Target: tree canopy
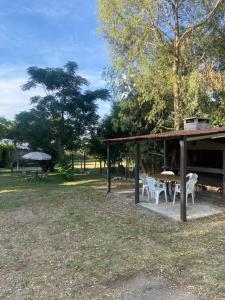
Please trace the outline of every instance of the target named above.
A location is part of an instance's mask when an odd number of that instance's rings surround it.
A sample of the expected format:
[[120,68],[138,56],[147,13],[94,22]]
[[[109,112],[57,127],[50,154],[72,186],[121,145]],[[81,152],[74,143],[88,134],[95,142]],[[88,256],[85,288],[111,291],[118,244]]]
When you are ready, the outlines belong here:
[[[99,0],[99,14],[101,22],[101,32],[109,43],[111,49],[112,63],[112,68],[122,81],[129,85],[129,89],[135,95],[136,105],[143,108],[143,112],[148,123],[156,123],[159,131],[163,127],[173,127],[179,130],[182,118],[195,114],[207,114],[207,109],[212,103],[214,94],[220,95],[224,88],[224,45],[223,41],[225,25],[224,16],[225,2],[221,0],[206,1],[156,0]],[[113,87],[117,84],[121,87],[121,80],[116,80]],[[122,93],[122,98],[126,97],[129,101],[129,94]],[[129,102],[135,104],[134,98]],[[146,103],[148,103],[148,111],[146,111]]]
[[8,138],[9,132],[12,125],[12,122],[3,117],[0,117],[0,139],[4,138]]
[[104,100],[108,99],[108,90],[102,89],[92,91],[83,89],[88,85],[88,81],[84,78],[77,74],[78,65],[74,62],[69,62],[62,68],[46,68],[32,67],[28,68],[29,81],[21,88],[25,91],[32,88],[41,87],[45,96],[36,96],[31,98],[31,103],[33,107],[30,111],[21,113],[16,116],[16,120],[14,128],[14,134],[18,139],[28,141],[35,150],[39,148],[57,153],[58,159],[63,159],[64,155],[64,150],[69,149],[75,149],[79,143],[79,140],[82,135],[93,132],[98,122],[97,105],[96,101],[99,99]]

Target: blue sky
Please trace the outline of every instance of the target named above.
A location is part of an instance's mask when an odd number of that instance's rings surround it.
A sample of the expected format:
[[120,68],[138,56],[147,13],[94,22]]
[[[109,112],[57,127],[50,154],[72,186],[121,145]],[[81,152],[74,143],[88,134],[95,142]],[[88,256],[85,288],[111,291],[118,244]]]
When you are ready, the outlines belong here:
[[[12,1],[6,0],[0,0],[0,104],[1,106],[0,115],[12,119],[16,113],[30,108],[29,101],[30,96],[42,93],[37,89],[32,91],[26,92],[21,91],[20,86],[27,81],[26,68],[34,65],[42,67],[59,67],[64,65],[67,61],[72,60],[77,62],[79,66],[79,73],[87,78],[91,83],[90,88],[95,88],[104,87],[104,82],[102,78],[102,70],[109,65],[107,46],[106,42],[98,35],[97,4],[97,0],[16,0]],[[109,111],[109,103],[99,103],[99,113],[103,115]]]

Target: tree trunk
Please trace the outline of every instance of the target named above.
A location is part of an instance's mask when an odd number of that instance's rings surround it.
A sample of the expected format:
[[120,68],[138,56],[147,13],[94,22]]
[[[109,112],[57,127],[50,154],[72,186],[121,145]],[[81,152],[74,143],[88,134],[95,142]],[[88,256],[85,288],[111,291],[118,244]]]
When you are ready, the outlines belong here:
[[173,77],[174,75],[173,81],[174,79],[173,86],[173,90],[174,108],[174,128],[175,130],[179,130],[180,128],[180,98],[179,81],[179,74],[178,76],[179,69],[178,65],[179,65],[177,57],[174,57],[173,68]]
[[99,162],[100,164],[100,175],[102,175],[102,162],[101,158]]
[[65,123],[64,116],[64,112],[61,112],[61,118],[58,125],[58,135],[57,140],[58,156],[59,160],[63,160],[64,158],[64,151],[62,141],[62,139],[64,131],[64,121]]
[[125,180],[127,181],[128,180],[129,172],[129,162],[127,158],[126,160],[125,173]]
[[179,131],[180,127],[180,90],[179,86],[180,82],[179,78],[180,72],[180,47],[179,43],[180,31],[179,19],[178,8],[179,2],[180,1],[176,0],[174,5],[173,8],[173,13],[175,24],[175,28],[174,49],[173,66],[172,70],[173,76],[173,89],[174,109],[174,129]]
[[58,136],[57,142],[58,154],[58,158],[60,161],[64,159],[64,153],[62,143],[61,131],[60,133],[59,131]]
[[83,171],[85,175],[86,169],[86,155],[84,152],[83,157]]
[[71,159],[72,170],[74,170],[74,154],[72,154]]

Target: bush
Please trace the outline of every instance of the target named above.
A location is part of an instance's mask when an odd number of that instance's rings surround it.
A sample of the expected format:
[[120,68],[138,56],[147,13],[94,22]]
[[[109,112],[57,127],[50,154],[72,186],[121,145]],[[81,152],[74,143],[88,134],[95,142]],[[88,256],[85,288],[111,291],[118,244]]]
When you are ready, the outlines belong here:
[[4,144],[0,144],[0,167],[10,167],[10,165],[13,160],[15,153],[15,147],[12,145]]
[[69,180],[73,179],[73,173],[70,163],[69,165],[66,161],[62,161],[60,164],[58,171],[59,175],[61,175],[65,180]]

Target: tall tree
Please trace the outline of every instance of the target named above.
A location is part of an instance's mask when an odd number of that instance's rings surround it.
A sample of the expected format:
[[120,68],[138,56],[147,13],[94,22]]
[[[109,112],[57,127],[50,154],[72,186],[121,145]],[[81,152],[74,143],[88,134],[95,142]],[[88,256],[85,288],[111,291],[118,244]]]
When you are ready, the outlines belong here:
[[12,121],[10,121],[3,117],[0,117],[0,139],[4,138],[8,138],[9,132],[12,125]]
[[[215,30],[219,36],[223,32],[224,24],[224,14],[225,4],[224,0],[208,0],[204,1],[190,0],[186,1],[174,0],[99,0],[99,12],[102,23],[101,30],[111,46],[113,62],[113,68],[121,70],[126,78],[133,82],[133,86],[138,91],[137,100],[143,103],[148,101],[152,103],[151,109],[148,113],[148,119],[153,120],[158,113],[171,106],[170,100],[173,104],[172,115],[175,130],[180,128],[181,118],[188,112],[198,112],[209,97],[207,86],[208,73],[215,74],[213,67],[215,59],[208,50]],[[199,103],[200,99],[204,103]]]
[[16,141],[29,143],[30,148],[34,150],[50,153],[53,157],[55,159],[57,155],[57,148],[55,142],[55,131],[52,125],[52,120],[47,118],[46,114],[42,111],[39,111],[35,109],[31,109],[30,111],[25,111],[20,113],[16,115],[15,121],[10,131],[10,136]]
[[[111,138],[120,137],[124,135],[128,135],[128,131],[123,128],[122,127],[119,116],[120,110],[120,106],[118,102],[114,102],[111,108],[110,114],[104,117],[99,124],[96,130],[92,135],[88,145],[90,155],[100,159],[101,160],[106,161],[107,155],[106,147],[100,140],[105,139]],[[112,160],[113,162],[117,161],[118,162],[122,160],[124,154],[127,150],[125,145],[119,144],[121,145],[114,145],[112,148]]]
[[[30,77],[27,83],[23,86],[23,90],[28,90],[32,88],[41,87],[45,95],[32,97],[31,102],[34,108],[31,112],[36,117],[40,115],[46,126],[50,126],[48,136],[52,138],[51,143],[56,144],[58,157],[59,159],[63,159],[64,155],[64,149],[73,149],[73,148],[81,136],[88,132],[91,132],[95,127],[98,120],[96,100],[100,99],[105,100],[108,96],[107,90],[101,89],[93,91],[83,91],[83,88],[88,85],[88,80],[76,74],[78,67],[75,62],[69,62],[62,68],[44,68],[32,67],[28,68],[28,73]],[[24,122],[24,116],[29,118],[33,116],[25,114],[16,118],[20,124],[21,118]]]
[[115,100],[114,105],[112,108],[111,116],[115,131],[118,127],[124,134],[134,134],[132,135],[146,134],[150,132],[157,131],[160,129],[171,128],[172,124],[171,117],[171,94],[164,92],[164,100],[167,105],[161,105],[161,107],[153,105],[153,101],[149,101],[149,99],[146,101],[137,101],[137,99],[140,99],[141,95],[140,91],[138,91],[132,78],[128,78],[121,72],[112,68],[108,68],[104,73],[105,79],[108,87],[112,96]]

